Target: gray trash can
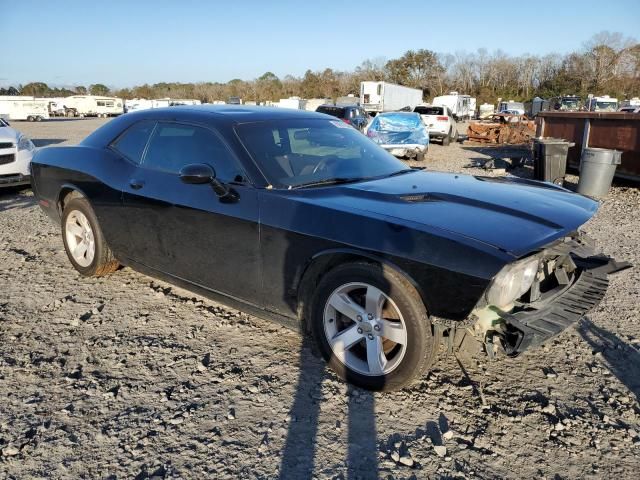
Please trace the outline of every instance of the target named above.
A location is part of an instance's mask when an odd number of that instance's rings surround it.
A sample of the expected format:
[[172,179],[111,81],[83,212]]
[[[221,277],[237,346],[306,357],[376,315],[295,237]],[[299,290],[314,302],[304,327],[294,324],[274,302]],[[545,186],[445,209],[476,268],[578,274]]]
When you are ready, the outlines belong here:
[[585,148],[582,154],[580,165],[580,174],[577,192],[583,195],[594,197],[602,197],[606,196],[609,190],[617,167],[621,162],[621,152],[619,151],[600,148]]
[[534,178],[537,180],[552,182],[559,185],[563,184],[566,173],[566,169],[568,149],[574,146],[575,144],[562,139],[549,137],[540,137],[534,139],[533,147],[534,169]]

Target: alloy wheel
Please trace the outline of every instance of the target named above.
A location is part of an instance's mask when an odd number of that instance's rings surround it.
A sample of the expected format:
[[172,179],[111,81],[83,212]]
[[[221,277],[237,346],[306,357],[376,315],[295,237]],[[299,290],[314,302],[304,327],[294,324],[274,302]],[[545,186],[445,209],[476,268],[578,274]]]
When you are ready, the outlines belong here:
[[80,211],[74,209],[67,217],[65,225],[65,235],[68,249],[75,262],[82,267],[88,267],[93,261],[95,254],[95,240],[93,231],[87,217]]
[[335,357],[348,368],[363,375],[372,376],[388,375],[401,363],[407,349],[407,330],[405,322],[400,311],[392,299],[378,288],[370,284],[357,282],[343,285],[336,289],[329,297],[325,305],[323,320],[326,339]]

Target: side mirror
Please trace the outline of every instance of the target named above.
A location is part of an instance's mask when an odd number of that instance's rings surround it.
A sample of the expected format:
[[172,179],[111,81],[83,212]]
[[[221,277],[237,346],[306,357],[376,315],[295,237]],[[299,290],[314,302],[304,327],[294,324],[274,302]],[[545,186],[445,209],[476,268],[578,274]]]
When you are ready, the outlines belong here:
[[192,184],[204,184],[211,183],[215,178],[215,171],[211,166],[204,164],[190,164],[185,166],[180,170],[179,177],[183,183]]
[[221,201],[230,202],[237,200],[237,196],[233,190],[216,178],[215,170],[210,165],[204,164],[191,164],[184,167],[180,170],[179,176],[182,182],[189,184],[209,184],[217,196],[220,197]]

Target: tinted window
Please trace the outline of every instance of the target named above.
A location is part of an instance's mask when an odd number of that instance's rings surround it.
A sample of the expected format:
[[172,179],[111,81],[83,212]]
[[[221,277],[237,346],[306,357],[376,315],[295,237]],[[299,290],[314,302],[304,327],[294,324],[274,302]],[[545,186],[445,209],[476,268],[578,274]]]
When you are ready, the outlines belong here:
[[135,124],[128,129],[111,144],[113,148],[130,160],[136,163],[141,163],[143,152],[155,124],[155,122],[149,121],[143,121]]
[[316,109],[316,112],[327,114],[338,118],[345,118],[345,108],[326,106],[321,106]]
[[241,172],[231,154],[222,141],[214,132],[202,127],[173,123],[158,123],[150,142],[144,161],[146,167],[171,173],[177,173],[187,164],[209,164],[215,169],[217,178],[226,181],[235,180]]
[[308,120],[286,120],[243,124],[237,127],[238,134],[259,167],[273,186],[280,188],[292,187],[333,178],[370,178],[387,175],[407,168],[404,164],[376,145],[355,129],[339,120]]
[[443,107],[439,107],[436,106],[432,107],[416,107],[413,111],[422,115],[443,115]]

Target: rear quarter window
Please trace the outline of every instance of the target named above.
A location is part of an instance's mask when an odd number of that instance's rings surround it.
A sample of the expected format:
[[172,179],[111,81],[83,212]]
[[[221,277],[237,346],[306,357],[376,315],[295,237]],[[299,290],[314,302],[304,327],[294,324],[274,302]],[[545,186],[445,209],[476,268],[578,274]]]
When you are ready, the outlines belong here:
[[120,135],[111,145],[112,148],[129,160],[137,164],[141,164],[144,150],[155,125],[155,121],[141,121],[131,126]]

